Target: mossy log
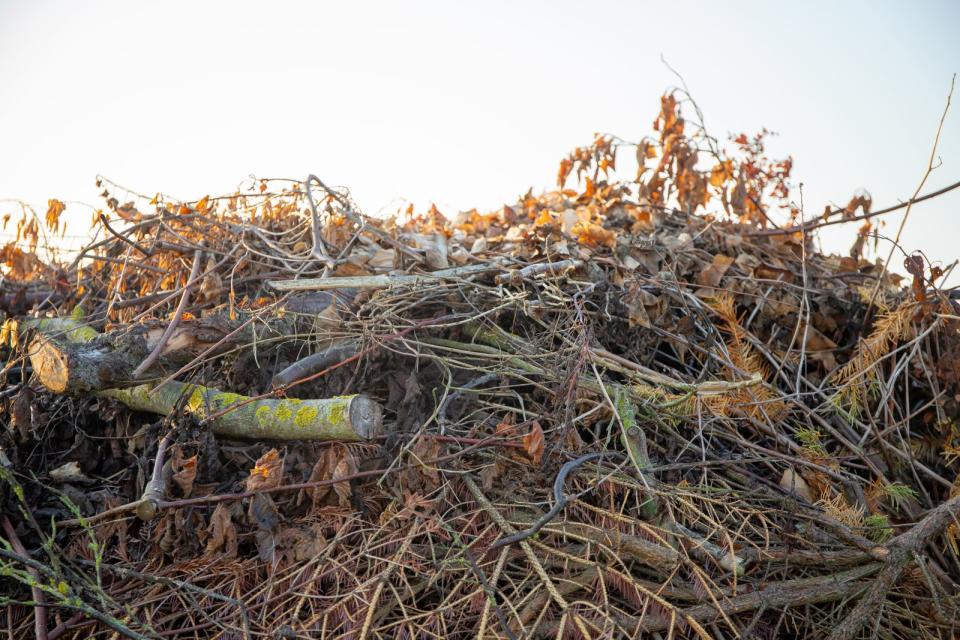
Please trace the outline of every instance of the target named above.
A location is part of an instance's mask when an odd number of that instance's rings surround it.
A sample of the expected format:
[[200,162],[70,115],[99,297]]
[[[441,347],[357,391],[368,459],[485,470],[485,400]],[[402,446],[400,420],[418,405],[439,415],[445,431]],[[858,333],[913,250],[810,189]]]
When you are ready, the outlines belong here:
[[38,330],[30,346],[30,359],[38,380],[50,391],[56,393],[90,393],[118,400],[134,410],[170,415],[180,407],[200,420],[209,419],[214,434],[237,438],[295,440],[301,439],[362,441],[376,437],[382,431],[382,409],[376,402],[363,394],[320,399],[255,399],[202,386],[172,381],[158,386],[154,383],[122,388],[122,383],[129,383],[130,374],[153,347],[147,332],[121,332],[102,334],[82,322],[82,316],[30,320],[25,327]]
[[380,405],[364,395],[339,396],[327,399],[278,399],[272,398],[253,400],[246,396],[195,385],[176,382],[170,382],[159,387],[143,385],[125,389],[110,389],[99,392],[100,396],[116,399],[132,409],[170,416],[182,404],[184,410],[199,419],[219,415],[210,422],[214,434],[235,438],[289,440],[343,440],[352,441],[371,440],[382,431],[382,415]]

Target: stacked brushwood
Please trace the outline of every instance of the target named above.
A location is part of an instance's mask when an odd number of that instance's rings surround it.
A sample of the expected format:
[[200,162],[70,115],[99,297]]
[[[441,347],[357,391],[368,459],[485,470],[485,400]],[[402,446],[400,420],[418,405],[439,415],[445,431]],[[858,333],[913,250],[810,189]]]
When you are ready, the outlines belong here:
[[812,637],[950,638],[960,633],[960,481],[960,312],[921,263],[910,289],[876,263],[815,253],[809,224],[780,230],[660,206],[595,173],[582,190],[553,191],[486,215],[469,211],[449,221],[436,212],[378,221],[361,215],[345,190],[308,182],[263,181],[248,191],[189,203],[137,196],[121,205],[113,184],[103,181],[109,211],[97,220],[95,237],[70,264],[33,262],[29,273],[9,267],[1,301],[5,309],[0,473],[2,624],[15,637],[419,638]]

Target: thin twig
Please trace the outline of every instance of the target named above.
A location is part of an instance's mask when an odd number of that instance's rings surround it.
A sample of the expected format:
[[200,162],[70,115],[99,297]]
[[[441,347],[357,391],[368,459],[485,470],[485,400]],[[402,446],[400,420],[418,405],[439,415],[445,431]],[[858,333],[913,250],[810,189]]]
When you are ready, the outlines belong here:
[[[779,229],[744,230],[744,236],[759,237],[785,235],[792,235],[802,232],[808,233],[817,229],[828,226],[857,222],[900,210],[937,197],[960,187],[960,181],[958,181],[922,196],[912,198],[899,204],[855,216],[831,220],[814,220],[805,224]],[[843,207],[831,211],[829,215],[833,215],[844,212]]]
[[195,251],[192,267],[187,282],[184,286],[180,301],[170,322],[152,351],[146,358],[132,373],[132,379],[140,378],[157,360],[176,329],[189,302],[191,289],[198,277],[203,251],[202,246]]
[[882,269],[874,288],[865,315],[869,315],[884,281],[884,277],[889,269],[890,262],[898,244],[903,230],[909,218],[913,202],[917,197],[934,169],[934,163],[939,142],[944,123],[951,104],[956,75],[951,78],[951,83],[944,109],[939,122],[926,170],[911,200],[907,205],[888,255],[883,264]]
[[[27,569],[36,584],[31,587],[33,601],[35,624],[35,632],[37,640],[47,640],[47,611],[45,595],[38,585],[41,581],[39,571],[28,564]],[[19,538],[14,527],[6,514],[0,514],[0,523],[7,538],[15,552],[23,556],[28,556],[27,552]]]

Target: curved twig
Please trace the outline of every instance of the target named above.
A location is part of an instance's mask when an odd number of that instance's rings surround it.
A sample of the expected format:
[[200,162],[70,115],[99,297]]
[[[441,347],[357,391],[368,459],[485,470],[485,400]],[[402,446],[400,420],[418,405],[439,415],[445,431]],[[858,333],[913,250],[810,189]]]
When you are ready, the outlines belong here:
[[528,528],[495,542],[489,549],[492,550],[528,539],[537,533],[563,510],[572,497],[563,492],[565,480],[577,467],[591,460],[597,459],[611,455],[623,455],[618,452],[605,451],[586,454],[566,463],[562,466],[555,479],[553,488],[554,504],[551,509]]

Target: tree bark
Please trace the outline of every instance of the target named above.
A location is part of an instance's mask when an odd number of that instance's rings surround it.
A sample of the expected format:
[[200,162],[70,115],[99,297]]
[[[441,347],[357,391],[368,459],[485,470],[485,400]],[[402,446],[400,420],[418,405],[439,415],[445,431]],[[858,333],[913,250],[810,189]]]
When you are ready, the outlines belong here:
[[115,399],[135,410],[167,415],[174,413],[182,402],[183,410],[201,420],[229,409],[211,422],[212,431],[217,435],[245,439],[366,441],[375,437],[382,432],[382,411],[378,404],[365,395],[339,396],[327,399],[283,399],[269,398],[253,400],[246,396],[179,382],[169,382],[160,387],[142,385],[126,389],[109,389],[99,392],[100,396]]
[[[145,380],[134,377],[134,372],[154,350],[166,328],[162,325],[121,327],[102,334],[84,323],[80,315],[68,318],[44,318],[22,322],[22,328],[38,330],[28,350],[31,364],[41,383],[52,392],[75,394],[140,384]],[[322,292],[303,295],[285,305],[282,312],[257,323],[256,331],[247,313],[231,319],[226,311],[180,322],[163,347],[157,363],[145,372],[144,378],[157,377],[157,372],[174,370],[210,347],[215,347],[209,355],[304,330],[315,330],[316,322],[334,327],[338,322],[334,295]]]
[[855,607],[829,636],[829,640],[849,640],[855,637],[863,626],[874,617],[876,611],[885,599],[889,591],[897,582],[901,574],[914,560],[924,547],[952,521],[960,520],[960,495],[956,495],[932,510],[910,530],[898,536],[889,542],[886,547],[890,551],[879,575]]
[[[180,408],[199,419],[209,419],[214,434],[238,438],[293,440],[301,439],[363,441],[376,437],[382,430],[382,409],[376,402],[361,394],[321,399],[253,398],[206,387],[178,382],[137,384],[131,374],[151,351],[164,330],[123,331],[101,334],[78,318],[37,319],[26,324],[38,332],[30,346],[30,360],[37,378],[50,391],[56,393],[90,393],[118,400],[134,410],[170,415]],[[184,323],[165,347],[167,364],[176,354],[193,353],[198,346],[209,346],[217,341],[198,342],[202,335],[197,323]],[[295,320],[284,314],[271,329],[277,332],[294,327]],[[242,331],[221,346],[227,347],[246,340],[247,336]],[[231,336],[227,331],[207,337],[225,336]],[[203,326],[212,326],[208,318]],[[233,327],[243,326],[233,320]]]

